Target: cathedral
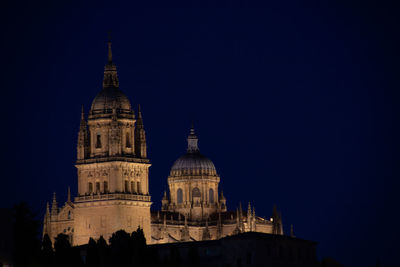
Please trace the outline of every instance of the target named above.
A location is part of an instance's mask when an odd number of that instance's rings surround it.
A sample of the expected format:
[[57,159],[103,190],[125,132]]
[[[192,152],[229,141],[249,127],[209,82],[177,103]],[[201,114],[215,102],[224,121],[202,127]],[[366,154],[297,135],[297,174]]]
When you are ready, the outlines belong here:
[[47,204],[43,227],[43,235],[47,233],[53,242],[58,234],[62,233],[69,236],[71,244],[76,245],[87,244],[91,237],[95,239],[103,236],[107,241],[114,232],[122,229],[129,233],[134,231],[139,227],[143,229],[148,244],[212,240],[244,232],[259,232],[283,235],[281,215],[274,206],[271,219],[265,219],[256,215],[249,202],[246,212],[240,206],[235,210],[228,210],[227,201],[219,187],[220,178],[212,161],[200,153],[198,145],[198,138],[193,127],[189,131],[186,154],[177,159],[171,168],[167,181],[170,193],[164,192],[161,211],[151,211],[151,198],[149,190],[149,173],[150,161],[147,155],[146,138],[140,105],[135,113],[127,96],[120,90],[116,66],[112,59],[111,41],[108,46],[108,61],[104,69],[103,89],[94,97],[87,119],[82,108],[77,145],[77,158],[76,163],[78,182],[77,196],[72,199],[69,187],[67,201],[60,208],[54,193],[51,207]]

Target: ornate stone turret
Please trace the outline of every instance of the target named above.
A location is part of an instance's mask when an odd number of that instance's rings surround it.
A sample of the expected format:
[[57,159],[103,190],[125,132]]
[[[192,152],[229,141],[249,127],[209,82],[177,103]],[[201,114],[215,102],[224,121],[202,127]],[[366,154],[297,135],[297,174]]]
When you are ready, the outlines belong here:
[[208,219],[206,219],[206,226],[203,230],[202,240],[210,240],[211,238],[211,236],[208,225]]
[[43,232],[43,237],[46,234],[48,234],[50,238],[51,236],[51,216],[50,211],[49,204],[47,201],[46,206],[46,212],[44,217]]
[[73,203],[71,201],[71,195],[70,188],[68,185],[67,198],[67,203],[69,204]]
[[82,104],[81,116],[80,127],[78,135],[77,154],[77,158],[78,160],[82,160],[89,157],[90,153],[90,148],[89,137],[87,128],[87,124],[85,119],[84,108]]
[[225,196],[224,195],[222,190],[219,198],[220,208],[220,210],[223,212],[227,211],[226,200]]
[[280,212],[278,212],[276,205],[274,205],[273,210],[272,218],[273,228],[272,233],[275,234],[279,235],[283,235],[283,229],[282,220]]
[[53,198],[51,211],[51,215],[52,217],[57,216],[58,212],[58,205],[56,199],[56,194],[54,191],[53,196]]
[[147,150],[146,139],[143,121],[141,109],[140,104],[138,107],[138,115],[136,123],[135,134],[135,153],[136,157],[141,158],[147,158]]
[[162,200],[162,211],[164,211],[168,210],[168,205],[169,203],[166,190],[165,189],[164,194]]

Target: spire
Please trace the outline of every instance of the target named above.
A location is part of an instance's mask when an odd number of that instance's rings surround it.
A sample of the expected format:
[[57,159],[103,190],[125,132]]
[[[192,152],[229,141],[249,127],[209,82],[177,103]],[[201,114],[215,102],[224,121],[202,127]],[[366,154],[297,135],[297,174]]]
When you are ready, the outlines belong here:
[[187,139],[188,145],[187,153],[197,153],[199,152],[198,143],[198,139],[196,135],[195,136],[195,132],[193,124],[193,122],[190,131],[190,133]]
[[118,79],[116,66],[112,61],[112,50],[111,46],[112,46],[111,40],[109,37],[108,44],[108,61],[106,65],[105,64],[104,75],[103,84],[103,88],[113,88],[111,87],[118,88],[119,86],[119,81]]
[[54,191],[53,196],[52,207],[51,211],[51,215],[57,215],[58,211],[58,208],[56,198],[56,194]]
[[144,127],[142,114],[140,105],[138,105],[138,114],[136,122],[135,133],[135,153],[137,157],[142,158],[147,158],[147,152],[146,137]]
[[82,103],[81,110],[81,122],[84,121],[85,121],[84,106]]
[[68,185],[67,198],[67,203],[71,203],[71,197],[70,188]]
[[111,66],[112,62],[112,46],[111,39],[109,36],[108,45],[108,64],[110,64]]
[[45,215],[46,217],[50,215],[49,201],[48,203],[47,201],[46,206],[46,214]]
[[293,224],[291,224],[290,227],[290,236],[292,237],[296,237],[294,235]]

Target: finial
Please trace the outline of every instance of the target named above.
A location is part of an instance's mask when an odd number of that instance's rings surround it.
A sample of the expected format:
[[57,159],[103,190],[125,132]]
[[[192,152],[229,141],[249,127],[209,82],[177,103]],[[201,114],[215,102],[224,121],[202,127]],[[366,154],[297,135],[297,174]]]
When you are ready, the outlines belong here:
[[141,105],[139,103],[138,106],[138,118],[141,119],[142,117],[141,109]]
[[68,185],[67,198],[67,202],[70,203],[71,203],[71,197],[70,188]]
[[58,208],[56,198],[56,194],[54,191],[53,196],[52,209],[51,213],[53,214],[51,215],[57,215],[58,211]]
[[85,119],[84,114],[84,106],[82,103],[81,108],[81,120],[84,120]]
[[47,202],[46,205],[46,215],[49,215],[50,213],[49,202]]

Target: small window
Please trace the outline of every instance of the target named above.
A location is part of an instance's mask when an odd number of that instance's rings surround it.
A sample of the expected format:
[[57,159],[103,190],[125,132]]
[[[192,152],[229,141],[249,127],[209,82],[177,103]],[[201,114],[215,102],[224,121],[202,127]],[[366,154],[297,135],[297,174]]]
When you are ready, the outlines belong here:
[[129,186],[128,181],[125,181],[125,192],[129,192]]
[[102,147],[101,140],[101,135],[99,134],[97,135],[96,144],[96,148],[101,148]]
[[211,187],[209,190],[209,201],[210,203],[214,203],[214,191]]
[[134,193],[136,192],[135,188],[135,184],[132,180],[131,183],[131,192]]
[[100,193],[100,182],[96,182],[96,193]]
[[140,194],[141,192],[140,183],[138,180],[137,185],[137,191],[136,192]]
[[127,148],[131,148],[130,135],[128,131],[126,134],[126,146]]
[[180,187],[177,191],[177,200],[178,204],[184,203],[183,202],[183,192],[181,188]]
[[93,191],[93,185],[90,181],[88,185],[89,189],[89,193],[92,193]]
[[105,180],[103,186],[104,184],[104,193],[107,193],[108,191],[108,182],[106,181]]
[[[70,221],[71,217],[71,211],[68,211],[68,218]],[[68,230],[69,230],[69,229],[68,228]]]

